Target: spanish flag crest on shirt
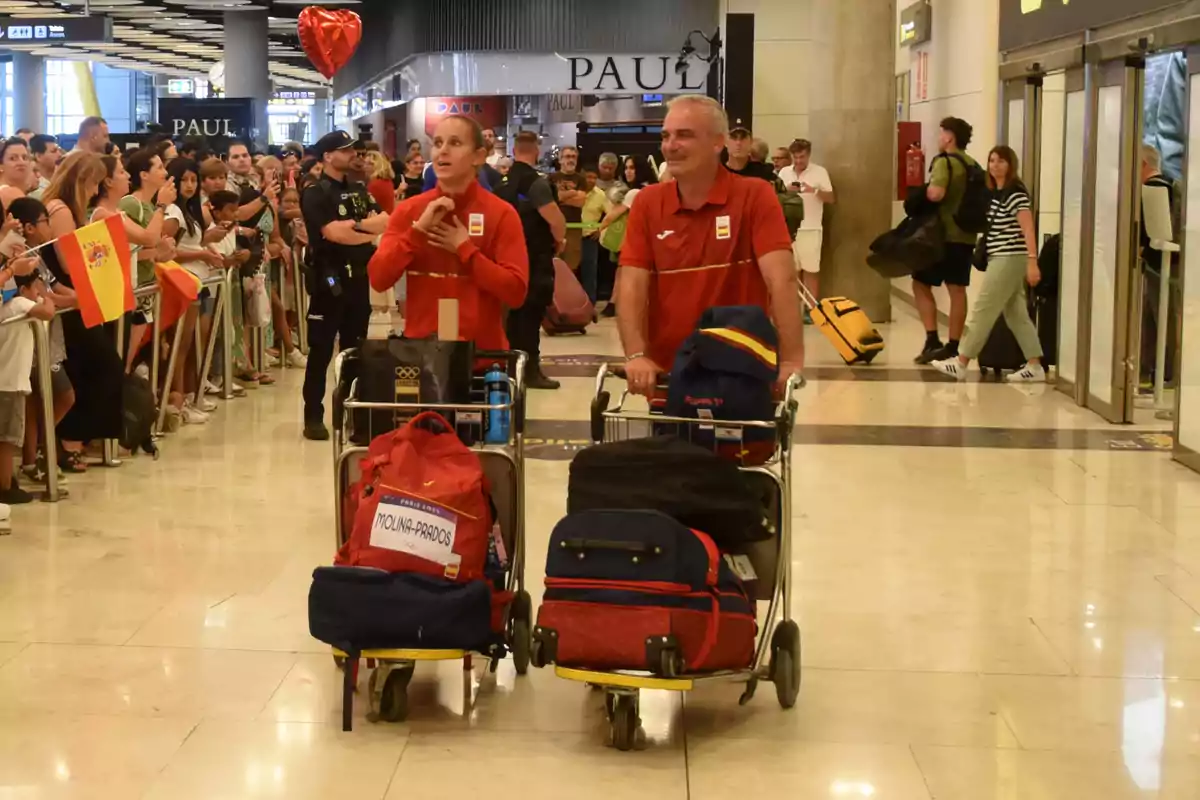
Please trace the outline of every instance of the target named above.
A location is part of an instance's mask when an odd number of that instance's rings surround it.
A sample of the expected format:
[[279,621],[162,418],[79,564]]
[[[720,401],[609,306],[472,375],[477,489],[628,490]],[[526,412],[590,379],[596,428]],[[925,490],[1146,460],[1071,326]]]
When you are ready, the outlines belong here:
[[115,215],[90,224],[57,239],[54,245],[62,265],[68,272],[77,295],[80,313],[86,327],[94,327],[117,319],[135,307],[131,278],[131,261],[130,248],[121,216]]

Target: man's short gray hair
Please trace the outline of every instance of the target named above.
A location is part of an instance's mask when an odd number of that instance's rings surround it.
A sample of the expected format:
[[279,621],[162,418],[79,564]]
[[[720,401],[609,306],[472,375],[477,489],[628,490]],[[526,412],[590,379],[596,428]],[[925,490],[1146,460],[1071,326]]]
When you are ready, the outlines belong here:
[[769,153],[769,147],[765,140],[756,137],[752,141],[751,152],[750,156],[752,161],[764,162],[768,159]]
[[727,136],[729,132],[729,122],[725,109],[714,99],[705,95],[686,94],[677,96],[668,103],[668,111],[680,105],[697,105],[707,111],[712,124],[713,132],[722,136]]
[[1158,149],[1154,145],[1142,143],[1141,148],[1141,154],[1142,162],[1156,170],[1161,170],[1161,155]]
[[610,152],[606,152],[599,155],[598,164],[602,165],[606,163],[619,164],[619,157],[614,153]]

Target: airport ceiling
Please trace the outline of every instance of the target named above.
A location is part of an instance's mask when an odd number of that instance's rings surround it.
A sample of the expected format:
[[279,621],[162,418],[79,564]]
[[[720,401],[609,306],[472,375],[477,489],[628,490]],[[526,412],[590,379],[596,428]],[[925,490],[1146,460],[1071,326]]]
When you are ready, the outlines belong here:
[[[8,45],[12,50],[25,50],[54,59],[99,61],[111,66],[181,76],[207,77],[210,69],[223,57],[223,17],[225,11],[267,10],[269,14],[269,70],[276,87],[318,88],[328,86],[328,82],[312,67],[300,47],[296,31],[296,18],[304,7],[312,5],[353,8],[362,0],[321,1],[315,0],[90,0],[90,10],[93,15],[101,14],[113,18],[113,42],[80,44],[34,44]],[[19,18],[50,17],[84,13],[84,0],[0,0],[0,16]]]

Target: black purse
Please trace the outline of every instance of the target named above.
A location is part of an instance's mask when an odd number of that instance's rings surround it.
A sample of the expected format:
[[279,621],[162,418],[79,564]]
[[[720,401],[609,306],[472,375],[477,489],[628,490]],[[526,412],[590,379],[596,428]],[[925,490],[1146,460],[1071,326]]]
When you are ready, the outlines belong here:
[[[367,340],[362,343],[355,358],[346,365],[337,391],[348,393],[352,380],[358,379],[356,399],[360,401],[386,403],[449,404],[461,405],[470,403],[475,356],[474,342],[468,341],[449,341],[391,337],[386,340]],[[385,410],[355,409],[352,415],[351,441],[360,445],[368,444],[374,437],[394,430],[417,413],[411,410]],[[443,416],[455,425],[454,413],[442,411]]]

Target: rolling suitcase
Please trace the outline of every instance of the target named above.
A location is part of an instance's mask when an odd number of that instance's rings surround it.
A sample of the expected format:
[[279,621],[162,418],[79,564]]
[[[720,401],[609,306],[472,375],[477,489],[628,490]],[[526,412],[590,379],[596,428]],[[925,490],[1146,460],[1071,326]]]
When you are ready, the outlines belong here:
[[534,634],[535,662],[594,669],[647,670],[666,677],[690,672],[745,668],[753,661],[756,627],[754,604],[710,537],[657,512],[640,510],[594,510],[569,515],[557,524],[551,536],[546,572],[546,588]]
[[543,329],[550,335],[573,333],[584,333],[594,317],[594,307],[576,276],[564,260],[554,258],[555,280],[553,300],[547,311],[543,321]]
[[809,311],[814,323],[834,347],[847,365],[868,364],[884,349],[884,340],[865,313],[857,303],[845,297],[830,297],[818,301],[801,282],[800,287],[800,298]]

